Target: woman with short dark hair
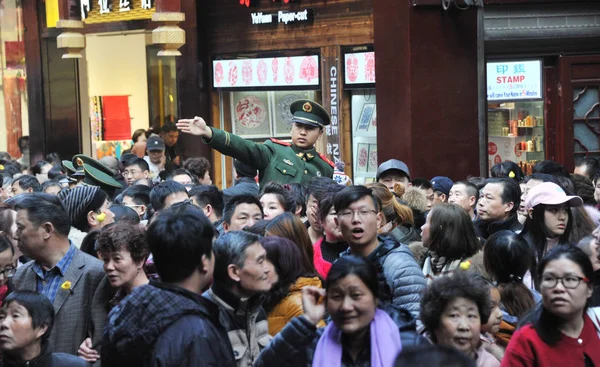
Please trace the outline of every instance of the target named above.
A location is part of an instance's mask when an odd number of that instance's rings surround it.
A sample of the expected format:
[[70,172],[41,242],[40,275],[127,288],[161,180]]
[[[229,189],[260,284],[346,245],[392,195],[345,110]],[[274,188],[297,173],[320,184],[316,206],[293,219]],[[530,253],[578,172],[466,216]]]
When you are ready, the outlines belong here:
[[441,277],[433,281],[423,295],[421,302],[421,312],[420,317],[426,331],[430,338],[435,344],[451,346],[463,352],[477,362],[477,366],[484,367],[500,366],[500,364],[496,358],[480,346],[480,339],[481,327],[486,324],[491,312],[489,287],[482,278],[475,274],[462,271],[458,271],[451,277]]
[[514,334],[506,350],[501,366],[600,366],[600,308],[587,308],[595,281],[594,271],[588,256],[580,249],[574,246],[565,245],[556,247],[543,258],[538,267],[538,276],[542,302],[526,319],[523,326]]
[[[263,305],[264,309],[268,314],[269,335],[274,336],[289,322],[295,317],[303,314],[301,292],[304,287],[311,286],[322,288],[322,283],[314,270],[305,266],[302,260],[302,254],[292,241],[285,238],[271,236],[261,238],[260,243],[266,249],[267,259],[274,265],[274,270],[271,274],[273,285]],[[316,326],[321,327],[326,325],[322,322]]]
[[[117,292],[109,302],[109,309],[114,307],[137,287],[148,284],[149,280],[144,270],[144,265],[149,255],[149,250],[145,235],[145,230],[138,225],[122,221],[104,227],[98,235],[96,242],[96,252],[104,263],[104,268],[111,286]],[[80,357],[91,363],[95,362],[99,357],[98,351],[92,349],[92,340],[88,337],[80,346],[78,353]]]
[[459,205],[443,203],[437,205],[432,209],[427,217],[426,222],[422,227],[422,235],[423,245],[429,249],[429,254],[425,261],[423,268],[423,273],[429,283],[433,280],[441,276],[452,275],[461,262],[474,255],[480,250],[481,244],[472,221],[468,214]]
[[54,309],[47,297],[33,291],[16,291],[6,297],[4,306],[0,310],[0,349],[2,353],[0,367],[9,366],[56,367],[83,367],[87,365],[84,360],[65,353],[52,353],[48,340],[54,323]]
[[295,214],[296,204],[294,199],[289,190],[282,185],[276,182],[269,182],[261,189],[259,196],[259,200],[263,208],[265,220],[271,220],[281,214],[288,212]]
[[267,236],[276,236],[286,238],[293,242],[300,250],[302,254],[302,260],[305,267],[316,273],[316,270],[314,266],[314,251],[307,229],[299,218],[292,213],[286,212],[272,219],[266,227],[265,234]]

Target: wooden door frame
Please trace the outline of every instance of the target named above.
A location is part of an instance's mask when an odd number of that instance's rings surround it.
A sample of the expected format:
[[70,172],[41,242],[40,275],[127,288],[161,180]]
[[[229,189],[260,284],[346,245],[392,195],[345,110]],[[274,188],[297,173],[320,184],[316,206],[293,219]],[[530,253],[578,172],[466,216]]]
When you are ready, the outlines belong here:
[[563,144],[556,144],[556,161],[564,165],[569,171],[573,171],[575,165],[574,150],[574,131],[573,114],[574,110],[573,97],[573,87],[597,79],[579,79],[573,80],[572,73],[574,65],[589,64],[597,64],[600,68],[600,55],[587,55],[585,56],[560,56],[558,60],[558,94],[559,98],[558,109],[558,118],[556,124],[556,140]]

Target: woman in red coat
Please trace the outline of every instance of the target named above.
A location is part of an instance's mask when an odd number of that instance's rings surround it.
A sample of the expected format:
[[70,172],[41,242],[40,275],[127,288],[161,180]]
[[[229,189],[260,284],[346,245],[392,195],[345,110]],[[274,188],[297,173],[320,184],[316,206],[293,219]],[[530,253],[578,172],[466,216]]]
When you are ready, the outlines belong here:
[[600,366],[600,319],[596,316],[600,311],[595,308],[587,309],[587,303],[592,294],[595,279],[591,262],[583,251],[573,246],[558,246],[549,252],[543,259],[538,268],[539,283],[543,301],[531,317],[530,323],[518,330],[513,336],[508,346],[501,366],[542,366],[546,367],[557,366]]

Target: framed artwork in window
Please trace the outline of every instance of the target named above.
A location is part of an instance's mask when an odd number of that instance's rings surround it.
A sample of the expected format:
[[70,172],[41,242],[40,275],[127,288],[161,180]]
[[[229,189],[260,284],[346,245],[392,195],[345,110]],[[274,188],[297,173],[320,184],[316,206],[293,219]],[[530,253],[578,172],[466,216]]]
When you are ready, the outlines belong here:
[[357,129],[358,132],[367,132],[371,124],[372,119],[374,115],[375,109],[376,104],[372,103],[364,103],[361,114],[358,122]]
[[268,96],[268,92],[231,92],[231,99],[232,133],[245,138],[267,138],[271,136],[271,121],[270,104]]
[[274,132],[274,136],[278,137],[285,136],[290,136],[290,133],[292,125],[292,115],[290,111],[290,105],[295,101],[301,99],[307,99],[314,100],[314,91],[278,91],[276,92],[271,92],[273,97],[273,104]]

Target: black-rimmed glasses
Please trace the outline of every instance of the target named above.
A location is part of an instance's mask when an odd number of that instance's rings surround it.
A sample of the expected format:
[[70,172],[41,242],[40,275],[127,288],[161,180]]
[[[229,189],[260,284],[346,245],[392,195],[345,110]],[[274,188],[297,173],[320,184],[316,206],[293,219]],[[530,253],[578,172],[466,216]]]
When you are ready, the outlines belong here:
[[576,289],[581,283],[581,281],[588,284],[589,280],[587,277],[572,276],[560,277],[546,276],[542,276],[540,286],[546,288],[550,289],[556,287],[559,280],[566,289]]

